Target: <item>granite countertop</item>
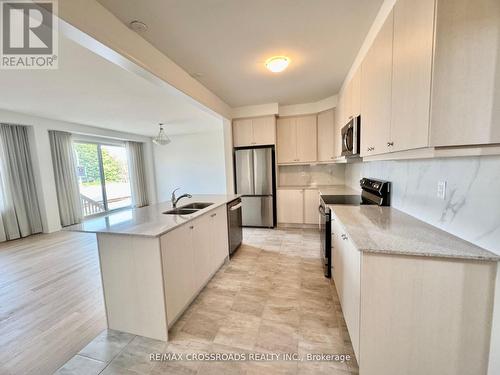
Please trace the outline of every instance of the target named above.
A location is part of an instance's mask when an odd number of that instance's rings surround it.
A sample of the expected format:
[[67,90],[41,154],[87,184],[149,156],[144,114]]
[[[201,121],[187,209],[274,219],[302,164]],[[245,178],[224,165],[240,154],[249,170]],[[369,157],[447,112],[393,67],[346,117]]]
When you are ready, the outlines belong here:
[[194,195],[190,199],[184,198],[179,201],[178,207],[195,202],[210,202],[214,204],[193,214],[187,215],[172,215],[162,214],[172,208],[172,202],[164,202],[136,209],[128,209],[115,212],[109,214],[86,220],[79,224],[66,227],[63,229],[69,231],[96,233],[101,233],[142,236],[151,237],[157,237],[176,228],[177,227],[205,214],[241,196],[233,194],[229,195]]
[[451,234],[391,207],[335,205],[329,205],[334,216],[336,216],[346,231],[348,236],[359,250],[365,252],[399,255],[421,256],[490,261],[500,261],[500,256],[459,238]]

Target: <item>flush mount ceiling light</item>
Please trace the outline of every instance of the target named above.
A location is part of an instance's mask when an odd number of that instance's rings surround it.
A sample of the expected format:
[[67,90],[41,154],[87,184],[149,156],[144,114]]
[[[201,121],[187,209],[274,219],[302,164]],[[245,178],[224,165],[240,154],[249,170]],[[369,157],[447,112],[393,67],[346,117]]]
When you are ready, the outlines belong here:
[[129,27],[134,31],[139,33],[140,32],[144,32],[148,30],[148,26],[144,23],[140,21],[136,20],[129,22]]
[[153,137],[153,143],[161,146],[169,144],[171,141],[170,139],[165,132],[163,127],[164,125],[165,124],[161,123],[159,125],[160,128],[159,133],[154,139]]
[[288,67],[290,60],[288,57],[284,56],[274,56],[265,61],[265,65],[267,69],[274,73],[278,73],[283,71]]

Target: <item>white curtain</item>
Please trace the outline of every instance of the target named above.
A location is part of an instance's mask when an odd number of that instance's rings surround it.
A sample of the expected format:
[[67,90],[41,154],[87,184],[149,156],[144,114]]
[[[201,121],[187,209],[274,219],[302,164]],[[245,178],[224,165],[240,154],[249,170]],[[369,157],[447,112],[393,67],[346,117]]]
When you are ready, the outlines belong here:
[[72,142],[72,136],[70,133],[57,131],[49,131],[51,150],[55,181],[56,186],[61,225],[66,226],[82,222],[83,218],[77,174],[76,173],[76,165]]
[[42,232],[42,224],[38,198],[36,189],[31,156],[30,152],[27,127],[8,124],[0,124],[0,241],[11,240]]
[[138,142],[127,141],[126,146],[129,170],[130,180],[132,195],[132,203],[134,207],[141,207],[149,204],[146,175],[145,170],[144,154],[143,149],[143,144]]

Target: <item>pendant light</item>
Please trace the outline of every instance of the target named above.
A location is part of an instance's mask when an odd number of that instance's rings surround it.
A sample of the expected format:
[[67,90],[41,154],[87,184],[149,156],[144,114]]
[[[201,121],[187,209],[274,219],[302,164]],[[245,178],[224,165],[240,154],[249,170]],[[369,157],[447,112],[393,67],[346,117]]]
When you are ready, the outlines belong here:
[[159,125],[160,129],[158,134],[159,135],[154,138],[153,139],[153,143],[154,143],[161,146],[169,144],[171,141],[170,139],[165,132],[163,126],[165,124],[161,123]]

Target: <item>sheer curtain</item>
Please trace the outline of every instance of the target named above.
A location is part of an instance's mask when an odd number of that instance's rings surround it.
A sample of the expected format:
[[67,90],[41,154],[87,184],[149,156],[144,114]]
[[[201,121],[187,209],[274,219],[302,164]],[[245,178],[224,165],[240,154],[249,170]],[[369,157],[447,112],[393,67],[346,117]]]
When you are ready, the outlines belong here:
[[60,217],[62,226],[66,226],[79,223],[81,222],[83,218],[77,174],[76,173],[76,165],[72,142],[72,136],[70,133],[58,131],[49,131],[49,135],[51,148],[53,166],[58,202]]
[[38,198],[36,189],[28,138],[27,128],[23,126],[4,124],[0,124],[0,241],[11,240],[42,232],[42,224]]
[[143,144],[138,142],[127,141],[126,146],[129,170],[130,180],[132,195],[132,203],[134,207],[141,207],[149,204],[145,167],[143,148]]

